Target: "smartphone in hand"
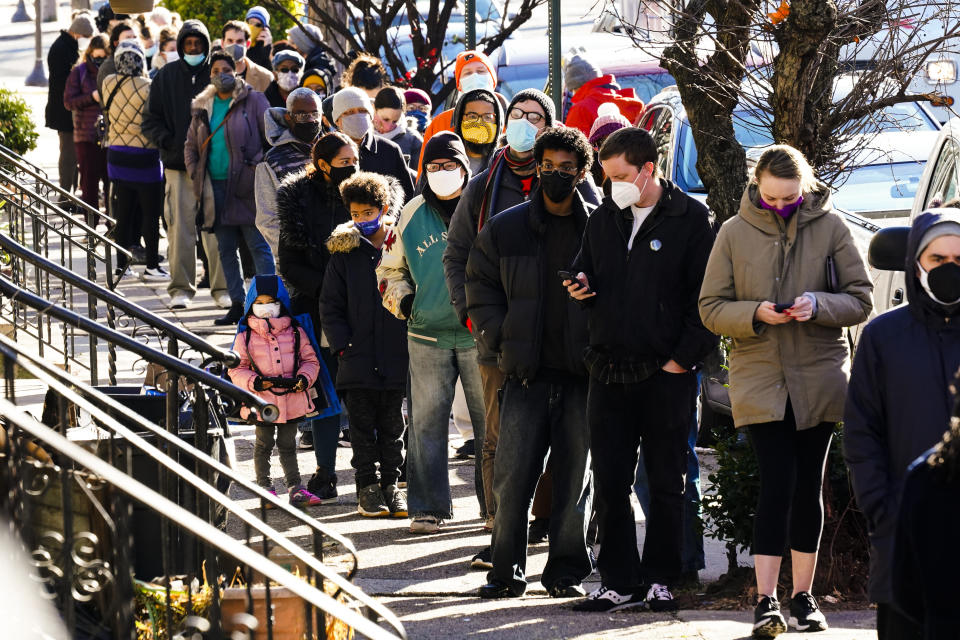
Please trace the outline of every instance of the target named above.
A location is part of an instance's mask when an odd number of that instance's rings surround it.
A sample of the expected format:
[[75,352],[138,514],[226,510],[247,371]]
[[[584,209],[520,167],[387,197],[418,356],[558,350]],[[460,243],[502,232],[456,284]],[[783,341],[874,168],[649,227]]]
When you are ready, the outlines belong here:
[[793,301],[788,303],[780,303],[774,305],[774,311],[777,313],[783,313],[794,305]]
[[584,289],[584,293],[590,293],[592,290],[577,278],[577,274],[564,270],[559,270],[557,273],[561,280],[561,283],[568,280],[578,284]]

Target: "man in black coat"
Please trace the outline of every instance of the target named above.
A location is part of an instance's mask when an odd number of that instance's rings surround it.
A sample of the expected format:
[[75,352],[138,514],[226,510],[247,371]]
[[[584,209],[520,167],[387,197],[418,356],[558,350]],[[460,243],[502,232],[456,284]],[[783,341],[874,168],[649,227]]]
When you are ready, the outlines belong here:
[[[589,308],[590,344],[583,357],[590,375],[588,411],[597,495],[599,526],[603,536],[598,566],[603,586],[573,608],[583,611],[608,611],[647,603],[655,612],[677,608],[668,587],[678,579],[681,568],[682,516],[688,434],[693,414],[697,368],[718,340],[702,324],[696,305],[714,235],[708,210],[670,182],[657,177],[658,152],[652,137],[642,129],[627,127],[608,136],[598,156],[611,183],[611,197],[605,198],[587,224],[580,253],[573,267],[577,280],[564,283],[571,295]],[[634,515],[629,499],[642,440],[651,496],[642,560],[638,555]]]
[[60,153],[58,166],[60,187],[68,192],[73,190],[77,181],[77,160],[73,138],[73,125],[71,112],[64,107],[63,98],[67,77],[79,58],[80,53],[78,44],[81,39],[89,41],[95,31],[94,19],[91,13],[82,12],[75,17],[68,30],[62,30],[48,51],[47,62],[49,73],[48,98],[45,110],[45,126],[58,132]]
[[339,131],[351,138],[357,144],[359,151],[359,170],[396,178],[404,190],[405,201],[409,201],[414,195],[414,177],[405,160],[402,151],[398,145],[375,134],[373,127],[373,106],[368,95],[360,89],[353,87],[347,87],[334,94],[332,105],[332,117]]
[[844,456],[852,476],[857,502],[866,517],[871,539],[870,598],[878,604],[878,635],[880,639],[920,638],[920,628],[893,607],[894,584],[890,575],[900,494],[908,467],[923,452],[940,440],[951,419],[951,397],[949,386],[960,363],[960,210],[938,209],[915,218],[907,240],[905,283],[908,303],[874,318],[865,328],[859,342],[851,374],[844,416]]
[[501,371],[505,377],[499,414],[500,426],[493,484],[497,508],[492,540],[492,569],[478,595],[483,598],[517,597],[526,590],[527,515],[549,449],[553,471],[549,558],[540,580],[552,597],[575,597],[585,595],[580,584],[592,571],[586,540],[587,521],[591,510],[589,472],[589,432],[586,421],[587,378],[581,355],[587,344],[587,314],[561,288],[558,273],[574,261],[592,206],[586,203],[574,187],[587,176],[593,152],[585,136],[575,128],[548,128],[539,135],[534,148],[539,185],[529,200],[494,217],[479,234],[467,262],[466,294],[468,313],[477,339],[490,352],[498,354]]
[[[146,111],[143,116],[142,131],[159,148],[166,181],[164,211],[168,231],[170,280],[168,287],[171,309],[184,309],[189,305],[196,291],[197,204],[191,180],[186,170],[183,152],[188,128],[191,121],[191,101],[210,84],[210,40],[206,27],[199,20],[186,20],[179,32],[177,39],[178,60],[163,66],[153,80]],[[210,232],[200,232],[208,262],[211,293],[221,308],[230,306],[215,236]]]

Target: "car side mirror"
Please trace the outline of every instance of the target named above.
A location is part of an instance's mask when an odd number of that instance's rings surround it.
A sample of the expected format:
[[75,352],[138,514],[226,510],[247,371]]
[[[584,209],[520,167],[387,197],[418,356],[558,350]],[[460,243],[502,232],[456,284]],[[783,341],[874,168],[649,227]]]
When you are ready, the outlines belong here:
[[904,271],[906,262],[907,242],[910,227],[889,227],[877,231],[873,236],[869,245],[868,256],[869,264],[876,269],[892,271]]

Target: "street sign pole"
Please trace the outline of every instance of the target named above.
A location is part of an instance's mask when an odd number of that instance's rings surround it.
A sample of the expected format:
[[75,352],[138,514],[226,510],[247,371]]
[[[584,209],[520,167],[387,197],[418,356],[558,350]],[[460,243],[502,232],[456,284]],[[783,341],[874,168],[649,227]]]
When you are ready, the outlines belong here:
[[550,95],[554,103],[558,120],[562,118],[562,83],[560,54],[561,50],[560,1],[561,0],[549,0],[548,10],[549,74]]
[[476,49],[476,0],[466,0],[465,5],[465,14],[464,18],[466,46],[467,51]]
[[35,0],[35,53],[36,59],[34,69],[25,81],[26,86],[44,87],[48,84],[43,65],[42,52],[42,25],[41,0]]

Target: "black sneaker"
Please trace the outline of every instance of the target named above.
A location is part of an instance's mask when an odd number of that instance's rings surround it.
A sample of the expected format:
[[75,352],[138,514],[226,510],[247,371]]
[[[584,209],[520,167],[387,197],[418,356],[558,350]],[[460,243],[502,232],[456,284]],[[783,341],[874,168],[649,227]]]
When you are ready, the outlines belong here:
[[644,606],[646,602],[642,595],[634,594],[621,594],[611,589],[602,586],[591,593],[583,600],[573,605],[572,610],[583,612],[609,612],[632,607]]
[[791,598],[790,609],[789,626],[801,632],[816,632],[828,629],[828,624],[815,599],[809,592],[801,592]]
[[585,591],[578,580],[571,578],[562,578],[555,584],[547,588],[548,594],[554,598],[569,598],[582,597],[586,595]]
[[301,450],[313,450],[314,446],[312,428],[302,432],[299,440],[297,448]]
[[475,444],[475,439],[465,440],[463,445],[455,450],[455,458],[463,460],[475,458],[476,457]]
[[405,492],[395,485],[388,485],[387,487],[383,487],[382,490],[385,502],[390,512],[390,516],[396,518],[408,518],[408,510]]
[[776,598],[769,596],[762,596],[755,608],[754,617],[755,620],[752,633],[752,638],[774,638],[787,630],[787,625],[780,611],[780,604]]
[[550,522],[549,518],[536,518],[529,524],[528,541],[529,544],[540,544],[544,542],[548,539],[549,527]]
[[336,485],[337,481],[336,475],[328,472],[325,469],[318,467],[315,473],[310,479],[307,484],[308,491],[320,499],[322,504],[333,504],[339,502],[338,494]]
[[648,591],[646,597],[646,601],[651,611],[658,612],[665,612],[676,611],[678,608],[677,604],[667,586],[659,583],[652,583]]
[[488,570],[493,568],[491,548],[488,546],[475,555],[471,560],[470,567],[473,569],[484,569]]
[[368,517],[378,517],[390,515],[390,510],[379,484],[374,483],[358,489],[358,512],[362,515]]
[[243,316],[244,310],[243,303],[238,304],[233,304],[225,315],[214,320],[213,325],[220,326],[233,325],[238,323]]

